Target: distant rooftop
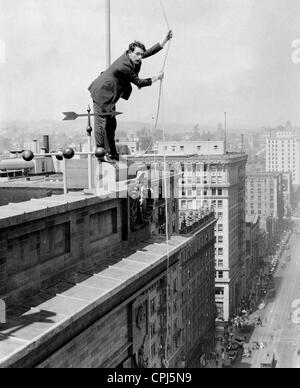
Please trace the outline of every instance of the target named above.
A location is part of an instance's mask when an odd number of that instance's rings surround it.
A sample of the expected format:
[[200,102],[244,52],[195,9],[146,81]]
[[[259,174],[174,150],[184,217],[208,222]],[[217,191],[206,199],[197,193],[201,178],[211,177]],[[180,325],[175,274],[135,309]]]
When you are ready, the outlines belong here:
[[61,174],[56,174],[58,175],[50,175],[50,176],[46,178],[46,176],[30,176],[30,180],[29,178],[23,176],[14,178],[7,181],[1,181],[0,179],[0,188],[15,187],[22,187],[24,188],[29,187],[52,188],[62,188],[63,186],[62,179],[63,179]]
[[[166,155],[162,154],[148,154],[141,156],[131,156],[137,160],[141,160],[145,159],[149,160],[153,159],[153,161],[160,159],[162,159],[165,157],[169,160],[179,159],[177,160],[182,161],[186,160],[189,161],[196,162],[200,160],[217,161],[232,161],[239,158],[243,158],[244,159],[249,157],[246,153],[236,152],[226,152],[226,154],[216,155],[206,154],[208,155],[196,154],[185,155],[181,153],[167,154]],[[131,158],[129,155],[128,159]]]
[[274,172],[258,171],[247,171],[247,176],[260,177],[275,177],[280,176],[281,173],[279,172]]
[[246,215],[246,223],[250,223],[255,224],[259,221],[259,216],[256,214],[252,215]]

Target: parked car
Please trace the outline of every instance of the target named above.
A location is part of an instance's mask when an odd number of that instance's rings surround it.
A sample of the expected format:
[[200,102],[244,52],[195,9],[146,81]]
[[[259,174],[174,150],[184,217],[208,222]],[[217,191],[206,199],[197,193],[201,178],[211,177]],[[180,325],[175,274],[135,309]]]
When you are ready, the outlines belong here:
[[276,363],[275,356],[274,352],[269,351],[265,351],[265,353],[262,360],[261,365],[260,367],[263,368],[270,368],[268,369],[274,368],[276,367]]

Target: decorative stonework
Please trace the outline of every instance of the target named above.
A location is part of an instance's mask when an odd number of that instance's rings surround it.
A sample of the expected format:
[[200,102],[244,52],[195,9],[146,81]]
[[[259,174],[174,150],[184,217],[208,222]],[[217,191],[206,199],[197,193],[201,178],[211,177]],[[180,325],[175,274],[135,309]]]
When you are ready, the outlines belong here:
[[141,305],[138,310],[137,313],[136,319],[136,323],[137,327],[141,330],[145,327],[146,321],[147,320],[146,313],[145,309],[143,305]]

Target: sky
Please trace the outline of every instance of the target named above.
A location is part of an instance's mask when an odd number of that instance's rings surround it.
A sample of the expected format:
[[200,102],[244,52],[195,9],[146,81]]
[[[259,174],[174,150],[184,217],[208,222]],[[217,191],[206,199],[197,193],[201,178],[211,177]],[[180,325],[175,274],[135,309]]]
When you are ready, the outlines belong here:
[[[290,119],[294,125],[300,125],[300,64],[292,61],[292,43],[300,37],[300,0],[111,0],[111,30],[112,60],[117,59],[133,40],[140,40],[148,47],[159,41],[166,35],[169,24],[174,33],[166,65],[163,92],[163,109],[165,122],[178,124],[195,123],[217,127],[218,122],[223,122],[226,110],[229,127],[236,129],[258,128],[283,124]],[[91,101],[87,87],[106,67],[105,0],[0,0],[0,120],[61,120],[63,111],[84,112]],[[153,123],[157,108],[159,84],[155,83],[151,88],[135,89],[129,101],[120,101],[117,108],[124,113],[120,120]],[[160,71],[166,54],[166,49],[155,56],[144,60],[140,78],[148,78]],[[167,17],[165,21],[160,1],[164,4]]]

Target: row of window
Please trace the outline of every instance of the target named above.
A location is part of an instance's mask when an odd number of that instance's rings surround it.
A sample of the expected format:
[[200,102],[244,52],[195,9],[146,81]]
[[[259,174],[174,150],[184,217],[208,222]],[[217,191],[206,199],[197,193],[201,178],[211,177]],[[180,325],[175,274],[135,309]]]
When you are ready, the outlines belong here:
[[206,184],[216,185],[218,184],[219,185],[224,183],[223,178],[222,176],[211,176],[210,178],[206,177],[201,177],[199,176],[195,177],[189,176],[187,176],[183,178],[181,182],[182,185],[189,184],[187,185],[196,184],[201,184],[208,185]]
[[[165,151],[168,151],[169,149],[173,151],[174,152],[178,151],[176,150],[185,151],[185,146],[178,146],[174,145],[172,146],[166,146],[164,147]],[[200,152],[202,150],[202,146],[201,145],[197,145],[199,146],[196,146],[197,151]],[[214,145],[213,147],[215,151],[218,151],[219,149],[219,145]]]
[[194,164],[182,164],[181,167],[182,172],[206,172],[220,172],[218,173],[224,172],[224,169],[219,165],[211,165],[205,164],[198,163]]
[[182,191],[182,196],[194,197],[196,193],[196,196],[223,196],[223,191],[224,190],[220,189],[203,190],[200,188],[196,188],[196,190],[191,189],[187,189],[183,188]]
[[[196,204],[196,209],[194,207],[194,201],[190,200],[186,201],[187,200],[181,200],[181,210],[200,210],[203,208],[206,208],[210,206],[208,201],[203,201],[203,204],[201,201],[197,201]],[[215,201],[217,200],[213,200],[211,203],[211,205],[216,211],[217,207],[218,209],[222,209],[223,207],[223,201],[221,200]],[[184,214],[181,215],[185,215],[185,212]]]

